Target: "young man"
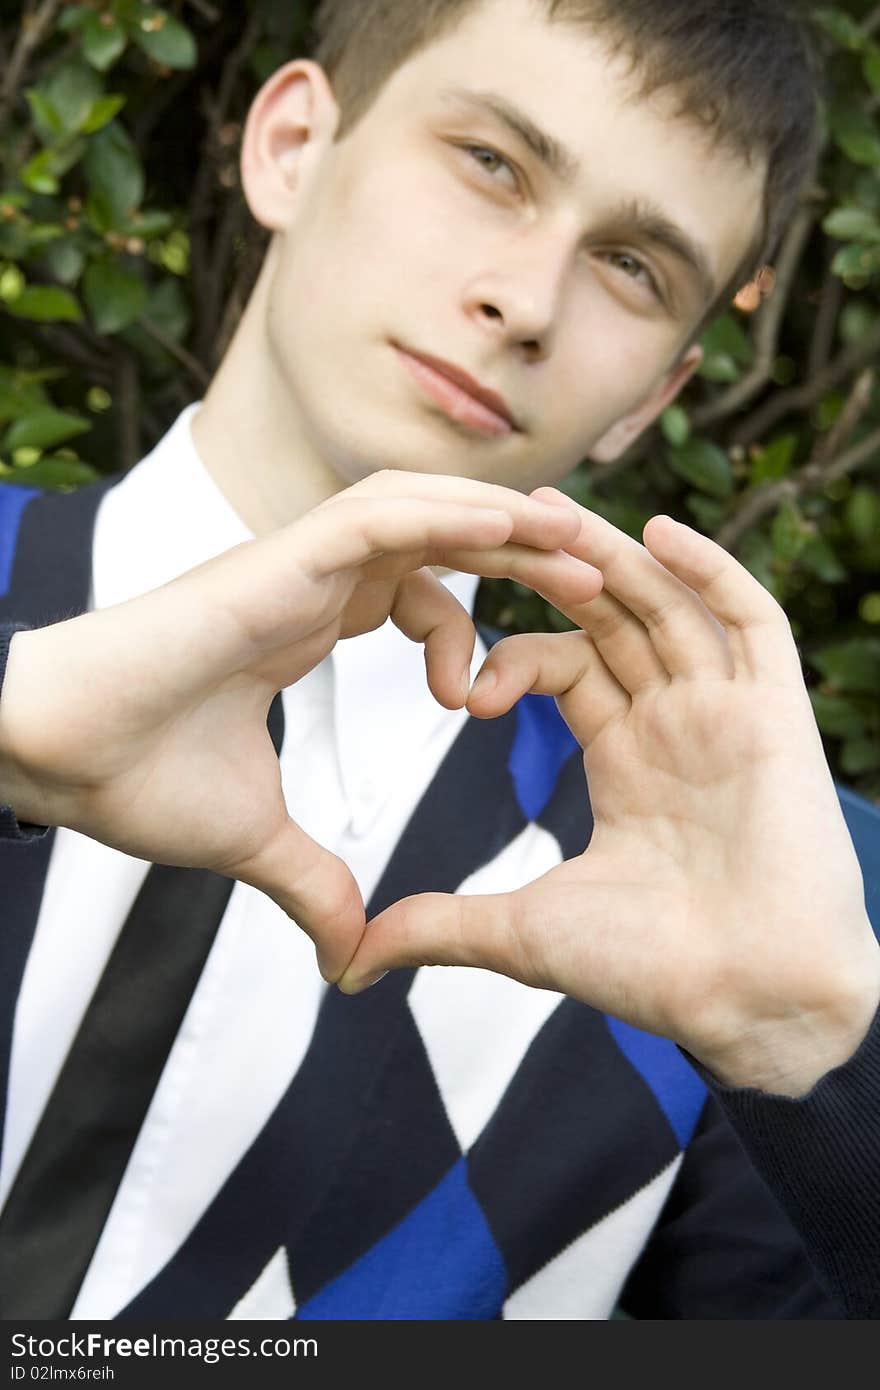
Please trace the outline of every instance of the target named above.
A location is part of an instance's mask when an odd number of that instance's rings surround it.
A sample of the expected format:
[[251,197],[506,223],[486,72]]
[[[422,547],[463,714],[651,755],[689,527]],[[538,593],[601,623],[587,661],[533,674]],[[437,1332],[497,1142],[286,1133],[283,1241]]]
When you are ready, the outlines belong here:
[[[277,72],[254,101],[242,150],[245,190],[254,215],[275,234],[255,293],[209,394],[124,481],[61,500],[28,499],[5,617],[31,622],[29,537],[37,523],[80,564],[95,520],[84,606],[109,612],[13,639],[4,698],[13,810],[74,828],[7,848],[19,885],[8,978],[21,981],[12,1042],[0,1237],[17,1272],[6,1315],[369,1318],[607,1317],[618,1303],[641,1317],[865,1316],[880,1307],[864,1211],[853,1108],[875,1088],[880,965],[855,855],[828,772],[784,615],[742,568],[694,532],[657,517],[637,544],[548,492],[518,514],[507,496],[457,490],[492,483],[526,492],[558,481],[586,454],[611,459],[656,417],[699,365],[698,327],[761,262],[811,165],[815,111],[799,32],[776,5],[517,0],[375,5],[330,0],[318,57]],[[351,554],[525,574],[580,625],[578,633],[498,644],[468,708],[439,711],[415,680],[414,653],[388,626],[327,652],[352,593]],[[490,494],[510,517],[501,535],[412,532],[346,547],[342,501],[490,506]],[[99,661],[81,757],[57,744],[46,762],[38,730],[59,722],[51,691],[28,715],[55,659],[74,691]],[[333,547],[323,570],[306,544],[305,579],[273,609],[283,529],[351,484],[362,487],[305,518]],[[250,831],[256,792],[273,777],[262,726],[273,690],[282,688],[280,840]],[[144,859],[204,865],[238,880],[196,952],[187,903],[217,891],[205,878],[169,882]],[[358,891],[326,895],[329,858],[312,847],[318,890],[287,819],[349,867]],[[424,575],[404,604],[403,630],[424,637],[440,610]],[[134,607],[113,609],[251,536],[263,539]],[[318,581],[337,594],[317,642],[297,614]],[[141,1017],[166,1023],[146,1084],[135,1085]],[[109,632],[136,684],[117,709],[104,657]],[[140,655],[179,614],[184,637],[169,640],[170,677]],[[741,1150],[730,1117],[790,1211],[813,1259]],[[352,1000],[386,966],[455,961],[458,971],[401,970]],[[432,687],[455,706],[454,661],[434,661]],[[329,991],[282,907],[313,932]],[[225,729],[232,772],[199,756]],[[552,712],[552,693],[585,752],[592,821],[578,747]],[[70,606],[70,585],[44,605],[43,622]],[[535,523],[543,501],[553,520],[539,556]],[[178,809],[187,828],[185,854],[165,821]],[[231,647],[224,592],[247,643]],[[827,1209],[843,1173],[843,1223]],[[217,806],[233,784],[232,834]],[[108,742],[115,750],[96,779],[87,772]],[[448,584],[467,603],[475,585],[455,576]],[[175,909],[180,928],[150,946]],[[162,908],[161,883],[185,905]]]

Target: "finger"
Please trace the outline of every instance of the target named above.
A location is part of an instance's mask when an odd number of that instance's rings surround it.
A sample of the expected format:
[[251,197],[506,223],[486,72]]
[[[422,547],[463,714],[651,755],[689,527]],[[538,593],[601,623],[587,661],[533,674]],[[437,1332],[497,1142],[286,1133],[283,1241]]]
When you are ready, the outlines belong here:
[[561,634],[520,634],[501,640],[490,650],[467,700],[468,712],[479,718],[496,717],[510,709],[519,698],[528,692],[556,697],[561,712],[573,734],[585,750],[609,721],[626,716],[631,706],[630,697],[609,671],[590,637],[581,631]]
[[357,994],[388,969],[433,964],[475,966],[537,984],[534,969],[522,945],[515,926],[520,895],[508,894],[470,897],[430,893],[399,900],[368,924],[353,958],[337,982],[342,993]]
[[590,636],[609,671],[629,695],[634,696],[651,686],[668,685],[670,676],[645,626],[616,598],[603,592],[586,605],[563,609]]
[[478,480],[453,476],[413,473],[396,470],[381,470],[322,505],[329,507],[349,497],[386,499],[407,497],[433,503],[452,503],[505,511],[513,520],[513,538],[522,544],[555,550],[577,536],[580,524],[579,509],[567,496],[552,488],[544,489],[541,497],[528,497],[514,489]]
[[289,545],[295,534],[297,561],[303,570],[317,581],[361,565],[386,554],[412,554],[412,568],[421,568],[425,550],[459,547],[492,549],[504,544],[512,532],[513,523],[509,513],[461,504],[391,497],[384,499],[339,499],[332,505],[309,513],[291,527],[275,534],[281,544]]
[[390,615],[393,622],[409,639],[424,644],[427,681],[432,693],[441,705],[449,709],[460,709],[466,700],[470,683],[470,667],[475,644],[476,632],[470,615],[449,590],[428,570],[421,570],[400,581]]
[[320,973],[331,984],[337,979],[355,952],[365,926],[365,911],[362,896],[352,873],[342,861],[315,841],[288,817],[279,827],[277,834],[255,855],[240,863],[224,868],[223,872],[266,893],[314,941]]
[[[568,615],[592,634],[616,675],[631,689],[624,677],[628,655],[638,652],[632,668],[636,679],[643,682],[649,659],[646,648],[635,633],[626,637],[621,615],[628,612],[642,624],[665,671],[672,676],[689,677],[706,674],[728,679],[735,673],[725,628],[691,587],[685,584],[645,547],[601,517],[581,507],[581,531],[577,541],[569,547],[572,553],[599,566],[605,579],[603,599],[586,614]],[[610,599],[619,601],[616,609]]]
[[[686,980],[670,992],[677,1004],[674,1015],[658,998],[657,969],[680,976],[680,905],[666,890],[634,892],[623,868],[615,867],[612,882],[585,872],[585,858],[562,864],[515,892],[493,895],[422,894],[396,902],[368,924],[353,959],[337,983],[344,994],[358,993],[389,969],[433,965],[461,965],[488,969],[534,987],[554,990],[665,1036],[677,1037],[683,1013],[692,1012]],[[696,980],[710,978],[700,941],[687,946],[693,960],[692,977]]]
[[801,683],[803,678],[800,660],[786,613],[758,580],[717,543],[667,516],[656,516],[645,527],[645,543],[656,559],[699,595],[702,601],[726,631],[735,667],[754,678]]
[[544,552],[510,542],[505,546],[490,550],[472,551],[461,549],[428,552],[425,563],[443,565],[453,569],[490,578],[510,578],[530,588],[561,610],[574,609],[590,601],[601,590],[603,579],[600,570],[563,550]]

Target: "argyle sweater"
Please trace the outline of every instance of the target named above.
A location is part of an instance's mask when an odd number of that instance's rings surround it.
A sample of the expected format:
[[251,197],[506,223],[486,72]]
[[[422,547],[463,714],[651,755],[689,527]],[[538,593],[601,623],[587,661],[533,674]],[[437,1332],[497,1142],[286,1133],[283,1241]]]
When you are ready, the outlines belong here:
[[[449,1067],[444,1044],[495,996],[451,987],[442,1017],[410,969],[353,998],[327,991],[308,1050],[275,1110],[168,1263],[117,1316],[124,1318],[470,1319],[606,1318],[617,1308],[648,1318],[826,1318],[880,1315],[880,1204],[876,1180],[880,1133],[880,1021],[854,1059],[799,1101],[721,1088],[672,1044],[567,998],[557,1000],[536,1029],[522,1025],[524,1008],[485,1014],[486,1057],[502,1029],[519,1049],[496,1090],[469,1084],[481,1070],[482,1050],[465,1069]],[[466,723],[404,831],[367,909],[370,915],[412,891],[500,891],[540,840],[563,860],[584,850],[592,826],[580,753],[550,699],[527,697],[503,719]],[[95,510],[112,477],[67,496],[0,486],[0,685],[14,625],[40,625],[82,610],[87,602]],[[36,924],[55,831],[19,826],[9,808],[0,812],[0,1084],[4,1108],[15,1005]],[[870,909],[880,906],[876,814],[843,789],[840,796],[865,870]]]

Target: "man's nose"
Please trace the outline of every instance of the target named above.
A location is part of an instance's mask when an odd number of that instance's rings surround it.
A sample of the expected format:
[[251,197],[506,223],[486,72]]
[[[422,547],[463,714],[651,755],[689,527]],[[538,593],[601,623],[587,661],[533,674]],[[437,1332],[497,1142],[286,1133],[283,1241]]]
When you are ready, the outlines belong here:
[[541,238],[500,249],[492,258],[492,264],[473,278],[465,288],[465,309],[485,333],[519,347],[530,361],[545,359],[551,353],[557,336],[564,299],[565,286],[571,269],[571,249],[557,241]]

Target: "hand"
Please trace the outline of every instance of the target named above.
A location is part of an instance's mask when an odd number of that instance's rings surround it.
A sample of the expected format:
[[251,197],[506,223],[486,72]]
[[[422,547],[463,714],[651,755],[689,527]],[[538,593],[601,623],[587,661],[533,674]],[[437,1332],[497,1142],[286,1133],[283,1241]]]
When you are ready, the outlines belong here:
[[586,852],[518,891],[489,897],[425,895],[398,902],[372,922],[340,987],[352,993],[387,967],[435,962],[487,967],[533,985],[557,990],[682,1044],[723,1082],[797,1095],[853,1053],[867,1030],[880,999],[880,953],[865,910],[863,881],[826,761],[786,615],[756,580],[718,545],[667,517],[654,517],[644,531],[645,548],[584,510],[581,532],[571,551],[601,568],[605,590],[588,603],[555,602],[582,630],[570,634],[513,636],[492,648],[467,704],[478,718],[501,715],[526,691],[552,694],[582,749],[596,828]]
[[155,862],[202,866],[261,888],[314,937],[325,977],[335,980],[350,959],[364,928],[362,895],[348,869],[287,817],[278,765],[265,722],[274,695],[312,669],[341,638],[379,627],[389,616],[408,637],[424,643],[429,686],[442,705],[461,708],[467,696],[475,633],[469,616],[425,566],[436,565],[492,576],[509,575],[542,592],[556,592],[575,602],[598,592],[602,579],[593,568],[558,550],[576,536],[579,522],[571,507],[530,500],[511,490],[467,480],[388,472],[359,483],[271,536],[243,544],[141,598],[12,638],[0,712],[1,794],[23,821],[69,826],[125,852]]

